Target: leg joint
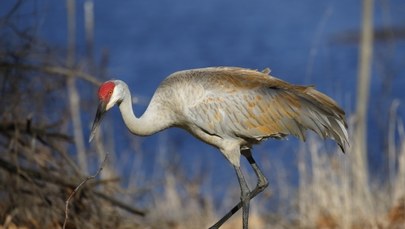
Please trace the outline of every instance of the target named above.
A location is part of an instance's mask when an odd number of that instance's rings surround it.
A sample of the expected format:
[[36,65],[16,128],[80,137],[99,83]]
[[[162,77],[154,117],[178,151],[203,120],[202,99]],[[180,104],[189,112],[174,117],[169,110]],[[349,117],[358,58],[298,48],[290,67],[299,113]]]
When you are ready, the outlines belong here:
[[263,176],[262,179],[259,179],[257,186],[262,189],[264,189],[268,187],[269,183],[267,179],[265,179],[267,178]]

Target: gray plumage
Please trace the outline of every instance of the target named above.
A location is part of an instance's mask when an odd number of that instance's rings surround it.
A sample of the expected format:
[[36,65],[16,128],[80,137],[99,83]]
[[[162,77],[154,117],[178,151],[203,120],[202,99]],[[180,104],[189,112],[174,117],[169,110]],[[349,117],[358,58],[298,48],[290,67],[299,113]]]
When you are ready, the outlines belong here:
[[[250,148],[264,139],[269,138],[282,138],[288,135],[293,135],[304,141],[306,130],[312,130],[323,138],[331,138],[345,151],[348,145],[348,135],[344,112],[331,98],[309,86],[303,86],[293,85],[269,75],[270,70],[266,69],[262,72],[247,69],[231,67],[217,67],[188,70],[177,72],[171,75],[163,81],[156,91],[147,109],[141,117],[137,118],[133,113],[130,92],[126,84],[119,80],[107,81],[99,89],[100,104],[93,127],[91,139],[98,124],[102,114],[117,103],[120,108],[125,124],[132,133],[139,135],[149,135],[173,126],[185,129],[198,138],[205,142],[218,148],[234,167],[241,187],[241,202],[211,228],[219,228],[234,212],[243,206],[243,227],[247,228],[248,223],[249,201],[267,186],[267,181],[251,155]],[[249,191],[240,169],[240,155],[245,155],[258,177],[258,183],[254,191]]]

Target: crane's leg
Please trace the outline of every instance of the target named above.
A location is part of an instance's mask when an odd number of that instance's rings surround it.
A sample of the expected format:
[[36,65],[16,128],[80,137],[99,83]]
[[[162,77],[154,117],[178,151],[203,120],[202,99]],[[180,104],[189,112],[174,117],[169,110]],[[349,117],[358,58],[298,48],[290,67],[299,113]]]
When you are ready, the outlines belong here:
[[250,193],[251,199],[264,190],[268,185],[269,184],[267,179],[264,175],[260,168],[258,166],[256,162],[253,157],[250,149],[248,149],[242,151],[242,155],[244,155],[247,159],[249,163],[252,167],[258,179],[258,182],[254,190]]
[[241,191],[241,197],[242,209],[243,229],[248,229],[249,208],[250,198],[250,191],[243,175],[240,167],[238,166],[234,166],[238,179],[240,185]]
[[[258,166],[254,159],[250,150],[243,150],[242,153],[245,156],[252,167],[255,173],[258,178],[258,182],[254,190],[252,190],[249,194],[249,199],[251,199],[261,192],[268,186],[268,182],[266,178],[261,170]],[[240,209],[243,205],[242,201],[236,205],[225,215],[215,224],[209,229],[216,229],[218,228],[225,222],[235,213]]]

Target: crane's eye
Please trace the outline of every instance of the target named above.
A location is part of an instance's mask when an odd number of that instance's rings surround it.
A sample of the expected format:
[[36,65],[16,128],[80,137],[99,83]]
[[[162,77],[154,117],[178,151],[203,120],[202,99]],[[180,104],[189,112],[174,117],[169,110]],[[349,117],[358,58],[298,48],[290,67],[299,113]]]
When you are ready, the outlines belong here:
[[108,95],[111,96],[113,92],[111,90],[110,92],[109,90]]

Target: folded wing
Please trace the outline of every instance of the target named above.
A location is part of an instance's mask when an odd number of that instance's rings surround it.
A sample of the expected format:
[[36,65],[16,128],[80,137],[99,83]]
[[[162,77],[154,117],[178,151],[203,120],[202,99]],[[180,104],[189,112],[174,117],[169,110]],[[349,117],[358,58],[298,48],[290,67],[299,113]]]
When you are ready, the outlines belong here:
[[315,132],[323,138],[332,138],[344,151],[348,144],[347,126],[344,111],[329,97],[311,87],[292,85],[261,72],[233,69],[225,71],[218,71],[210,72],[208,83],[204,85],[206,89],[205,95],[201,102],[192,107],[188,111],[193,122],[206,132],[223,137],[235,137],[243,139],[248,143],[253,144],[265,138],[281,138],[287,135],[293,135],[305,141],[305,130],[309,129]]

